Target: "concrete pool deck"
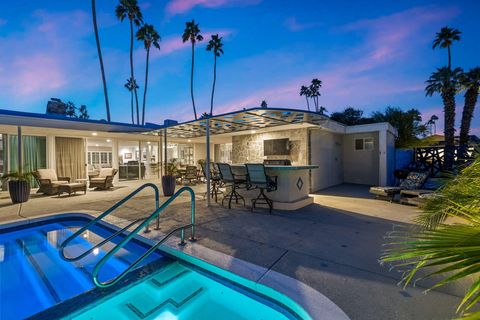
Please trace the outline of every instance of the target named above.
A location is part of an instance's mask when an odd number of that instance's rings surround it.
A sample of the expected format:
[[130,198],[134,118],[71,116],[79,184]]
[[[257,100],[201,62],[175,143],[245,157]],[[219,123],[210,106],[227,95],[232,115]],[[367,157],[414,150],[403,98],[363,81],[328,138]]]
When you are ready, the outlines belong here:
[[[379,265],[378,261],[385,235],[395,225],[407,225],[416,215],[416,208],[372,199],[369,195],[367,186],[343,185],[324,190],[314,195],[314,204],[296,211],[275,211],[270,216],[265,209],[252,213],[247,209],[236,207],[229,210],[216,204],[207,209],[202,196],[197,196],[197,227],[198,243],[208,248],[289,276],[305,283],[325,295],[342,309],[352,319],[453,319],[456,306],[465,289],[462,285],[439,288],[425,295],[423,286],[410,287],[405,291],[397,285],[402,274]],[[96,215],[106,209],[138,186],[137,182],[119,184],[119,188],[112,191],[95,192],[69,197],[34,197],[24,205],[11,205],[7,193],[0,193],[0,223],[20,219],[28,219],[47,214],[66,212],[85,212]],[[182,196],[163,214],[160,231],[153,231],[143,236],[154,239],[158,238],[169,230],[189,221],[188,196]],[[137,218],[148,214],[153,207],[151,194],[134,199],[115,214],[120,220]],[[197,195],[201,195],[202,185],[197,187]]]

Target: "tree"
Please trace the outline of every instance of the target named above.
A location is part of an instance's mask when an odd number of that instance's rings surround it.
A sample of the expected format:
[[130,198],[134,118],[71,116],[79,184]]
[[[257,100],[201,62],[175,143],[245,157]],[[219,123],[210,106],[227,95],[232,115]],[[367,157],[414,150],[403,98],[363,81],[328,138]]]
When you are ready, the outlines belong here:
[[342,123],[346,125],[356,125],[361,124],[372,123],[372,119],[364,118],[363,115],[363,111],[359,109],[356,109],[352,107],[348,107],[341,112],[335,112],[331,114],[330,118],[335,121]]
[[157,31],[155,29],[153,25],[148,24],[144,24],[137,32],[136,37],[138,41],[143,41],[146,52],[146,64],[145,79],[143,99],[142,108],[142,120],[141,124],[144,125],[145,123],[145,118],[146,98],[148,82],[149,62],[150,49],[152,45],[156,48],[160,50],[160,46],[159,42],[161,38]]
[[261,108],[267,108],[268,106],[267,102],[265,101],[267,100],[262,100],[261,105],[260,103]]
[[328,111],[324,106],[320,106],[319,105],[318,110],[317,112],[321,115],[325,115]]
[[80,108],[76,107],[75,103],[69,100],[70,101],[65,102],[60,99],[56,98],[53,98],[50,100],[57,104],[58,107],[54,110],[50,110],[50,113],[57,114],[67,117],[83,119],[87,119],[89,118],[87,106],[82,104]]
[[103,85],[105,102],[107,117],[107,121],[110,122],[111,120],[109,103],[108,96],[106,80],[104,67],[101,49],[97,23],[96,14],[96,7],[95,0],[92,0],[92,14],[94,31],[97,49],[99,60],[100,66]]
[[[432,135],[436,134],[436,121],[438,121],[438,116],[434,115],[433,114],[429,120],[426,124],[430,129],[430,135]],[[432,130],[433,127],[433,132]]]
[[199,25],[194,23],[196,22],[193,20],[190,22],[186,22],[186,26],[184,32],[182,36],[183,43],[190,41],[192,50],[191,78],[190,84],[191,92],[191,97],[192,103],[195,119],[197,119],[196,107],[195,106],[193,85],[194,69],[195,53],[194,55],[195,48],[195,44],[198,42],[203,41],[203,37],[200,33]]
[[311,98],[311,93],[309,87],[302,85],[300,89],[300,96],[305,96],[308,111],[310,111],[309,100],[310,96]]
[[135,88],[138,88],[138,86],[133,78],[129,78],[125,84],[124,87],[130,92],[131,100],[131,116],[132,124],[135,124],[134,115],[134,96],[133,92]]
[[83,119],[89,119],[89,117],[87,107],[86,105],[81,105],[79,109],[78,108],[79,115],[78,113],[78,118]]
[[435,93],[440,93],[444,106],[444,125],[445,147],[444,165],[446,170],[452,168],[454,157],[455,111],[455,95],[459,87],[459,77],[462,73],[461,68],[455,68],[453,71],[446,67],[442,67],[437,69],[426,82],[426,86],[425,90],[427,96],[431,96]]
[[[139,6],[137,0],[120,0],[116,8],[116,16],[122,23],[125,18],[128,18],[130,26],[130,78],[135,80],[134,74],[133,55],[133,46],[134,34],[133,25],[134,23],[137,27],[143,24],[143,19],[141,11]],[[135,99],[136,107],[136,112],[137,124],[141,123],[140,122],[139,115],[139,111],[137,90],[137,86],[133,86],[133,91]]]
[[480,67],[476,67],[465,73],[460,77],[460,84],[466,91],[464,95],[465,99],[461,122],[460,133],[460,145],[464,146],[468,145],[469,139],[469,135],[471,123],[473,116],[476,103],[478,98],[480,86]]
[[320,89],[322,85],[322,81],[316,78],[314,78],[313,80],[312,78],[311,84],[309,88],[310,93],[310,97],[311,97],[314,103],[316,112],[320,112],[319,107],[319,96],[321,95],[319,89]]
[[405,148],[410,147],[418,141],[418,136],[425,135],[427,130],[426,126],[422,124],[422,119],[420,111],[414,108],[404,111],[397,107],[392,107],[388,106],[384,112],[375,112],[371,115],[374,122],[387,122],[397,129],[398,134],[395,145],[399,148]]
[[214,64],[213,81],[211,98],[211,102],[210,115],[213,115],[213,103],[215,87],[216,79],[216,73],[217,57],[219,57],[224,53],[223,48],[222,38],[221,36],[220,38],[218,34],[210,36],[212,37],[208,44],[206,48],[207,51],[212,51],[214,55]]
[[457,29],[452,29],[447,26],[442,28],[441,28],[440,32],[437,32],[432,47],[434,49],[438,47],[443,48],[447,48],[448,52],[448,69],[451,69],[451,47],[454,41],[459,41],[461,32]]

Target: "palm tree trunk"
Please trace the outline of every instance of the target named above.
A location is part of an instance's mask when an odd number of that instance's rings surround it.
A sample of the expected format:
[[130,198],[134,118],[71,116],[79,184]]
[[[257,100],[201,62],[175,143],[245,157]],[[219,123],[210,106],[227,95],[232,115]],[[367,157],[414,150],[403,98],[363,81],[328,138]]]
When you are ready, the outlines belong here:
[[455,128],[454,130],[455,122],[455,89],[450,89],[442,95],[444,106],[444,131],[445,143],[444,164],[444,168],[448,170],[452,168],[454,159],[454,140]]
[[137,124],[139,124],[140,123],[139,118],[139,112],[138,97],[135,82],[133,63],[133,42],[134,38],[133,29],[133,22],[134,21],[130,20],[130,29],[131,33],[130,42],[130,64],[131,78],[134,85],[133,87],[136,105],[136,112]]
[[103,82],[104,95],[106,108],[107,117],[107,121],[110,122],[111,120],[109,104],[107,89],[106,79],[105,74],[103,61],[100,43],[99,37],[98,30],[96,15],[96,7],[95,0],[92,0],[92,14],[94,31],[96,42],[98,55],[100,64],[102,80]]
[[134,117],[134,106],[133,91],[130,91],[131,99],[131,116],[132,124],[135,124]]
[[192,57],[191,74],[191,97],[194,114],[195,120],[197,120],[197,116],[194,99],[193,81],[194,71],[194,44],[192,41]]
[[309,97],[305,96],[307,104],[307,108],[309,112],[310,111],[309,102],[308,98]]
[[146,100],[147,88],[148,80],[149,62],[149,57],[150,47],[147,47],[146,63],[145,80],[144,93],[143,97],[142,116],[142,125],[146,124],[145,123],[145,112]]
[[461,123],[460,134],[460,146],[467,146],[468,144],[470,127],[471,125],[471,121],[473,117],[475,106],[477,102],[478,96],[479,86],[473,86],[468,89],[465,94],[465,102],[463,110]]
[[448,51],[448,69],[451,70],[451,50],[450,46],[447,47]]
[[213,103],[214,95],[216,80],[216,64],[217,58],[216,60],[216,56],[214,53],[214,73],[212,91],[211,99],[211,103],[210,116],[214,115],[213,114]]

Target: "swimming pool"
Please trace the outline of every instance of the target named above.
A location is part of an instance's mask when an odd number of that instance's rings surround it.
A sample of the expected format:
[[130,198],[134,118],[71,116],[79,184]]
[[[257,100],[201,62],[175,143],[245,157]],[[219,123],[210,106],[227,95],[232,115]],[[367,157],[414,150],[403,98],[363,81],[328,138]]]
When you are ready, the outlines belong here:
[[[91,219],[73,215],[59,218],[49,218],[25,225],[0,228],[0,319],[21,319],[29,317],[41,319],[164,319],[168,320],[177,319],[213,320],[218,319],[320,319],[313,317],[302,307],[288,297],[266,286],[246,279],[170,248],[163,247],[152,255],[123,281],[108,289],[95,288],[92,279],[92,271],[96,263],[114,246],[122,240],[124,236],[119,236],[84,258],[75,262],[68,262],[61,259],[58,250],[62,242]],[[135,237],[105,264],[99,275],[100,281],[106,281],[117,276],[149,248],[149,244]],[[68,256],[75,256],[116,232],[115,227],[103,223],[93,226],[70,244],[66,252]],[[333,311],[324,314],[339,314],[341,318],[328,316],[321,319],[347,319],[341,311],[329,301],[320,305],[328,309],[334,306]]]

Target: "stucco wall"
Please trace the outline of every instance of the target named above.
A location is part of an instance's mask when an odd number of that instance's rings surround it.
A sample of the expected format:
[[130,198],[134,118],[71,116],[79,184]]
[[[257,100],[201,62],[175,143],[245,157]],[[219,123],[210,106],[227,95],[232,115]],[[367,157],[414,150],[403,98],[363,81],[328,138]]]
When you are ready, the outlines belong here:
[[[307,129],[295,129],[289,130],[255,134],[236,136],[232,136],[232,163],[263,162],[264,159],[290,159],[293,165],[306,165],[308,161],[307,150]],[[290,138],[290,155],[272,156],[264,156],[263,140],[272,139],[280,139],[283,138]]]
[[[344,171],[343,169],[345,183],[349,183],[373,185],[378,185],[379,181],[379,137],[378,132],[370,132],[366,133],[345,134],[343,138],[343,143]],[[374,140],[374,148],[371,150],[355,150],[355,139],[360,138],[367,138],[371,136]]]
[[310,131],[311,147],[311,164],[320,166],[318,167],[320,168],[311,170],[311,183],[312,191],[317,191],[332,186],[343,183],[343,139],[342,135],[316,129]]
[[394,174],[393,174],[395,169],[396,163],[395,163],[396,158],[395,141],[395,137],[391,132],[387,132],[387,185],[393,185],[395,181]]

